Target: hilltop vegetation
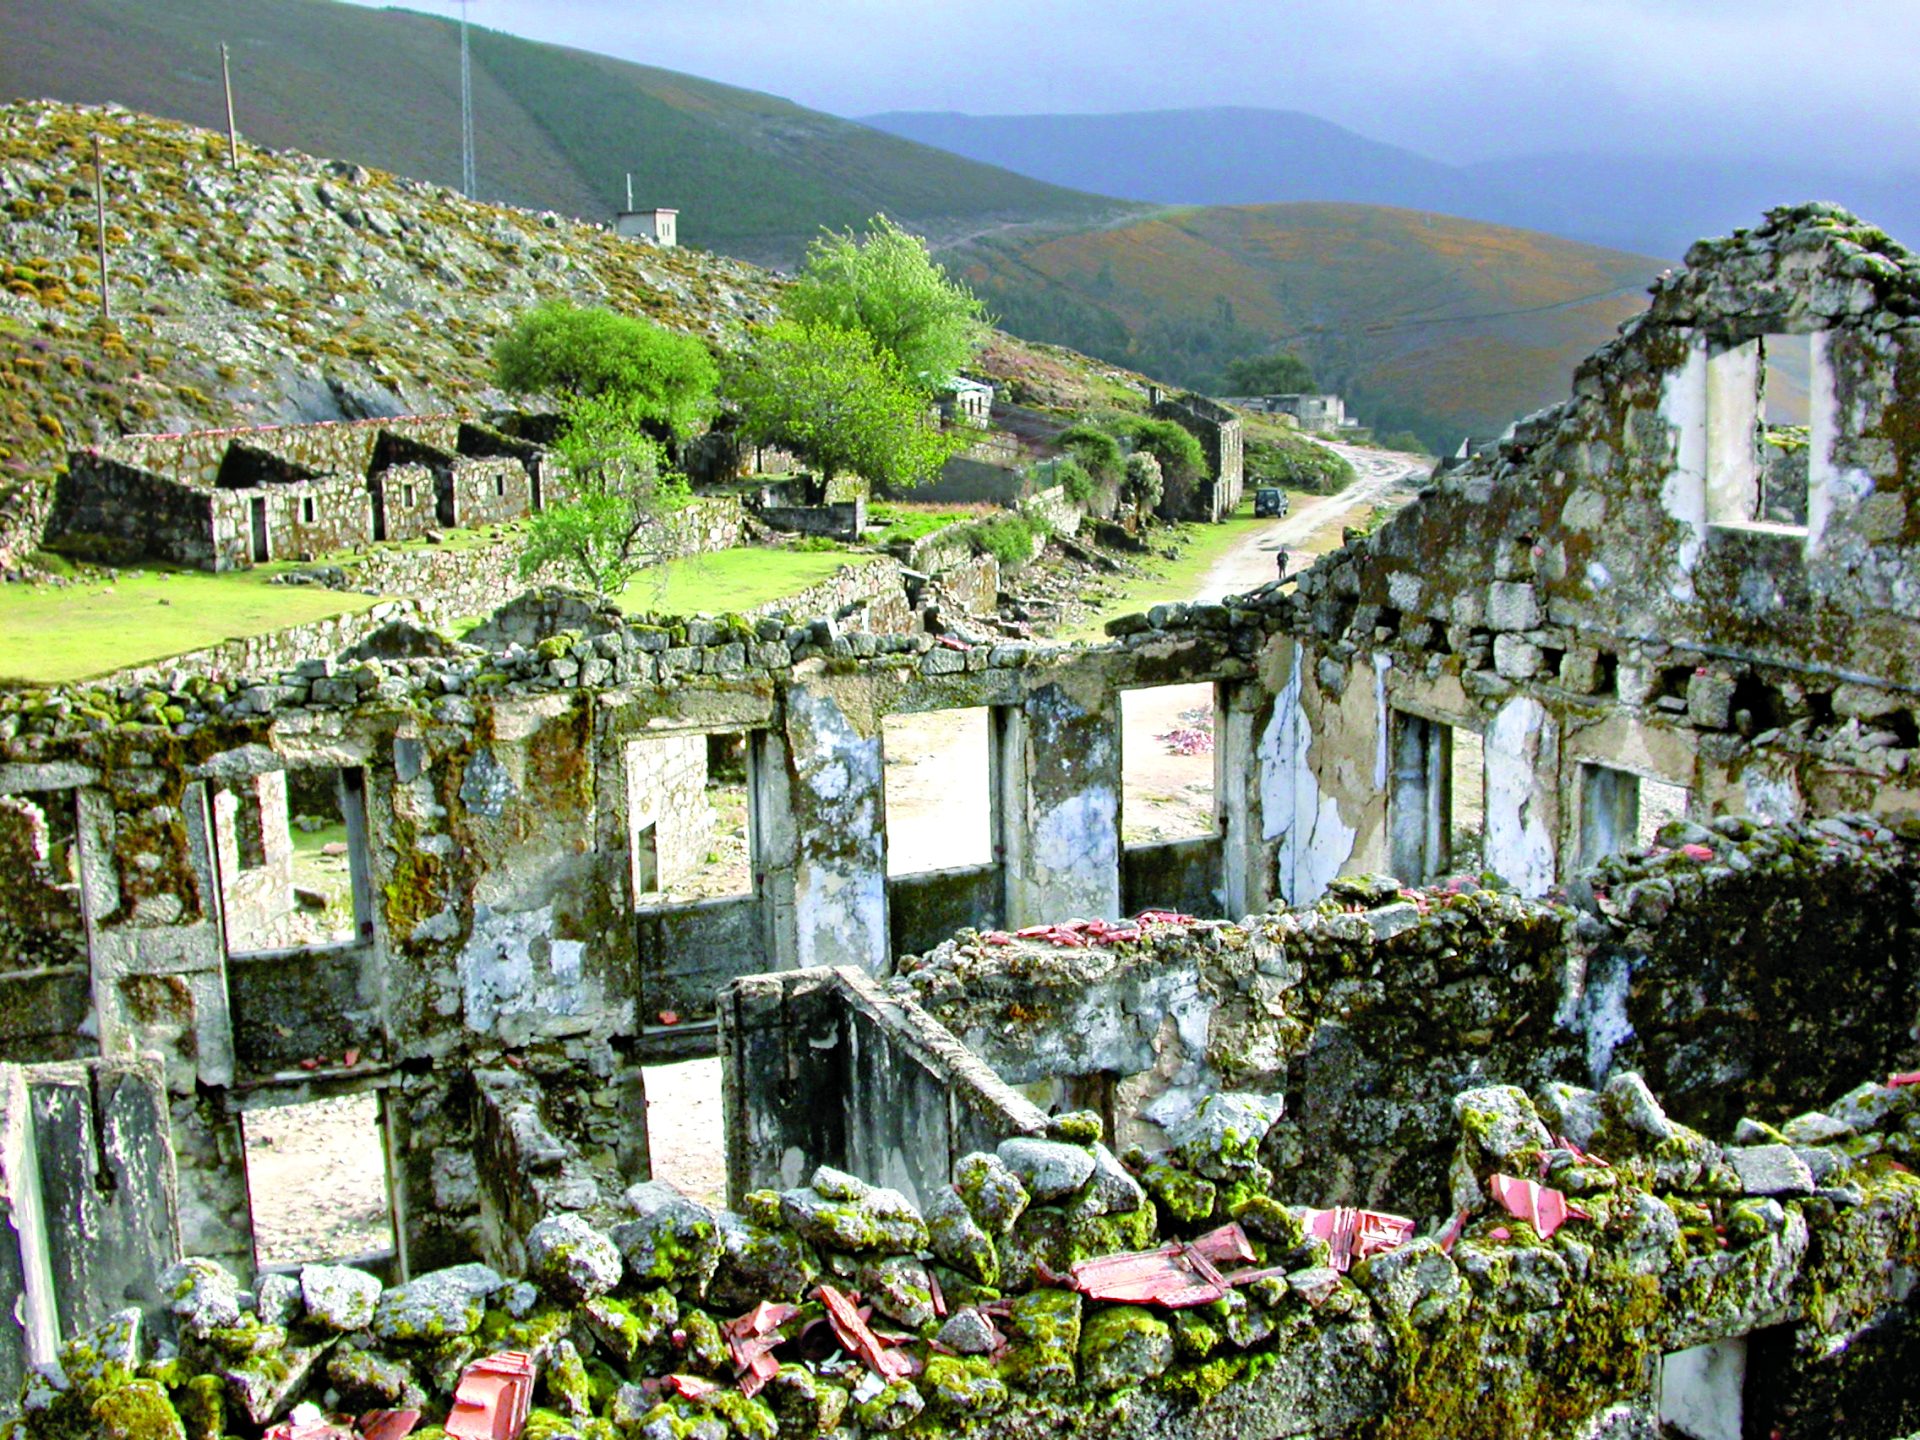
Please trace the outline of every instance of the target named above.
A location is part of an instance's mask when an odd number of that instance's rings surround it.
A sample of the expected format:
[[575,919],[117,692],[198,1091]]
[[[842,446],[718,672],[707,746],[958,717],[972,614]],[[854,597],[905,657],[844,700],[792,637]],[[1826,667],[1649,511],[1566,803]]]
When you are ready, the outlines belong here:
[[1295,204],[1170,210],[1114,226],[1047,236],[987,236],[947,252],[947,262],[981,294],[1008,330],[1062,344],[1195,388],[1209,388],[1234,358],[1290,349],[1308,362],[1321,385],[1343,392],[1366,421],[1381,430],[1411,430],[1436,447],[1452,448],[1463,432],[1495,432],[1519,415],[1564,396],[1573,365],[1644,304],[1641,292],[1661,267],[1660,262],[1539,234],[1437,215],[1360,205]]
[[[682,241],[769,263],[791,265],[821,226],[845,228],[881,210],[933,236],[952,237],[1010,221],[1082,221],[1129,207],[1035,181],[754,92],[590,53],[532,42],[476,26],[471,33],[482,197],[604,221],[624,202],[624,173],[633,172],[637,204],[680,207]],[[460,176],[458,33],[455,23],[437,17],[313,0],[175,0],[136,6],[117,0],[9,0],[0,65],[0,96],[119,104],[213,128],[225,128],[218,45],[232,47],[241,133],[262,144],[321,154],[448,185]]]

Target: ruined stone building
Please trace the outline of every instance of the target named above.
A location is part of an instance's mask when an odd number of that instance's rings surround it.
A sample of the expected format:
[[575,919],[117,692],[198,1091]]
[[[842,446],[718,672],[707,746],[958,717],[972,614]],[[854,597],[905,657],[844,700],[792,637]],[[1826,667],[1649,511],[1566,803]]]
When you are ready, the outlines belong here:
[[74,453],[57,490],[46,533],[50,543],[104,541],[116,551],[218,572],[421,536],[432,530],[497,523],[535,511],[561,474],[542,448],[488,427],[449,416],[129,437]]
[[1155,418],[1174,421],[1193,434],[1199,442],[1206,459],[1206,473],[1186,495],[1169,494],[1162,506],[1168,518],[1198,520],[1214,524],[1232,514],[1239,504],[1244,484],[1244,442],[1242,421],[1231,409],[1197,394],[1185,393],[1170,398],[1154,387],[1149,394],[1151,412]]
[[[28,1436],[168,1410],[250,1433],[306,1398],[345,1414],[416,1405],[436,1424],[488,1352],[526,1357],[535,1436],[932,1433],[1235,1436],[1901,1437],[1920,1427],[1913,1275],[1920,1272],[1920,829],[1908,774],[1915,750],[1914,384],[1920,372],[1920,261],[1847,215],[1810,207],[1694,250],[1640,318],[1578,370],[1572,396],[1301,577],[1219,605],[1156,606],[1100,646],[982,645],[730,619],[635,623],[410,661],[316,664],[255,684],[21,694],[0,699],[0,1045],[1,1379],[28,1375]],[[352,1268],[257,1275],[242,1139],[254,1108],[361,1090],[378,1095],[396,1250]],[[889,874],[884,761],[889,714],[984,709],[993,807],[991,858],[959,869]],[[1122,695],[1196,680],[1216,687],[1215,831],[1196,840],[1124,845]],[[717,1050],[725,1068],[729,1211],[650,1183],[645,1104],[653,1065]],[[342,836],[352,893],[332,935],[279,945],[281,810],[324,809]],[[744,764],[751,861],[735,895],[676,894],[696,774],[723,751]],[[179,1349],[143,1371],[140,1327]]]

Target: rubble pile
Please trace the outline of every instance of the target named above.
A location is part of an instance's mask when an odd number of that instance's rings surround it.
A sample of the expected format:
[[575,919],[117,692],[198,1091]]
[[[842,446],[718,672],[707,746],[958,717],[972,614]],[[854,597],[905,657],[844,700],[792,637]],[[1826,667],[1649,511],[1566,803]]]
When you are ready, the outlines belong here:
[[1808,1358],[1899,1314],[1899,1268],[1920,1263],[1920,1183],[1897,1158],[1920,1148],[1920,1084],[1866,1084],[1781,1126],[1745,1120],[1725,1146],[1671,1120],[1637,1074],[1592,1091],[1565,1084],[1471,1089],[1454,1098],[1453,1222],[1418,1239],[1399,1216],[1293,1207],[1274,1199],[1261,1147],[1285,1123],[1278,1098],[1222,1093],[1201,1104],[1166,1151],[1113,1156],[1091,1114],[1057,1116],[1047,1138],[1018,1137],[956,1163],[953,1182],[925,1204],[823,1166],[800,1188],[749,1194],[742,1213],[715,1211],[656,1181],[632,1187],[617,1214],[549,1216],[526,1235],[524,1278],[468,1263],[388,1287],[360,1270],[324,1264],[264,1276],[251,1293],[213,1262],[189,1259],[162,1277],[168,1312],[154,1328],[134,1309],[69,1344],[28,1382],[20,1433],[27,1440],[99,1434],[118,1440],[212,1440],[221,1435],[405,1434],[535,1440],[969,1432],[1140,1435],[1184,1415],[1205,1435],[1206,1405],[1229,1388],[1306,1430],[1411,1435],[1551,1434],[1645,1393],[1650,1357],[1779,1321]]

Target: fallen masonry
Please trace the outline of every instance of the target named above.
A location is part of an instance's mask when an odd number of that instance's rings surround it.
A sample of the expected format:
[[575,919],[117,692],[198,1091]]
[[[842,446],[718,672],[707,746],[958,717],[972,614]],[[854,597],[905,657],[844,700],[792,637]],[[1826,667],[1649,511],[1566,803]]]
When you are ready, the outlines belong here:
[[[1580,368],[1573,395],[1302,576],[1220,605],[1155,606],[1098,647],[945,643],[731,617],[609,623],[409,660],[316,663],[253,682],[101,687],[0,695],[0,1234],[0,1371],[29,1437],[493,1433],[537,1438],[842,1433],[1391,1436],[1906,1435],[1920,1428],[1912,1277],[1919,1271],[1920,837],[1910,474],[1920,356],[1920,262],[1846,214],[1807,206],[1695,251],[1618,340]],[[242,1142],[250,1109],[364,1091],[379,1100],[395,1250],[284,1273],[258,1269]],[[957,870],[888,874],[883,723],[888,715],[976,706],[989,712],[993,808],[992,860]],[[1196,680],[1215,686],[1216,833],[1152,847],[1122,843],[1121,695]],[[292,795],[330,796],[351,891],[344,931],[324,945],[249,947],[266,810]],[[717,1049],[725,1069],[729,1210],[651,1179],[645,1116],[651,1067]],[[711,736],[744,752],[752,880],[739,896],[677,903],[655,887]],[[1804,350],[1807,425],[1777,422],[1765,385]]]

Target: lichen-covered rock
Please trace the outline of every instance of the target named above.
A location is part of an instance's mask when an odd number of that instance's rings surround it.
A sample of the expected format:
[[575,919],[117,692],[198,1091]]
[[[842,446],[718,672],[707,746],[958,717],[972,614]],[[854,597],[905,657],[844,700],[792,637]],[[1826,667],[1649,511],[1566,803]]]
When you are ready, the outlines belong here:
[[818,1376],[802,1365],[786,1364],[781,1366],[762,1393],[780,1426],[782,1435],[828,1434],[838,1427],[849,1403],[849,1395],[845,1389]]
[[335,1342],[331,1339],[319,1344],[290,1343],[282,1331],[266,1330],[265,1334],[277,1336],[278,1344],[263,1344],[250,1354],[214,1369],[225,1381],[229,1395],[252,1425],[262,1427],[280,1418],[293,1406],[307,1386],[308,1380]]
[[1094,1157],[1089,1150],[1081,1146],[1028,1137],[1015,1137],[1002,1142],[997,1151],[999,1158],[1021,1181],[1035,1204],[1046,1204],[1072,1195],[1083,1187],[1094,1174]]
[[1807,1164],[1786,1144],[1728,1148],[1724,1153],[1738,1175],[1746,1195],[1766,1197],[1809,1195],[1814,1190],[1814,1178]]
[[1514,1086],[1492,1086],[1465,1091],[1453,1097],[1453,1114],[1463,1133],[1463,1140],[1472,1142],[1471,1160],[1477,1177],[1497,1172],[1522,1175],[1534,1169],[1540,1152],[1552,1146],[1552,1138],[1525,1092]]
[[229,1327],[238,1323],[242,1313],[237,1279],[217,1262],[202,1258],[187,1258],[170,1267],[159,1276],[158,1288],[169,1309],[189,1334],[202,1337],[214,1329]]
[[134,1380],[101,1396],[93,1405],[91,1414],[101,1440],[186,1440],[185,1428],[164,1387],[151,1380]]
[[1268,1132],[1284,1113],[1284,1097],[1234,1092],[1209,1095],[1170,1135],[1174,1153],[1184,1166],[1216,1181],[1229,1182],[1263,1172],[1258,1151]]
[[932,1323],[936,1317],[931,1287],[926,1267],[910,1256],[894,1256],[860,1266],[858,1281],[863,1298],[880,1314],[889,1317],[909,1329],[917,1331]]
[[254,1312],[262,1324],[284,1326],[293,1324],[301,1318],[303,1311],[302,1285],[298,1277],[279,1273],[272,1273],[261,1277],[257,1285]]
[[975,1356],[991,1354],[999,1346],[1001,1338],[991,1321],[977,1309],[969,1307],[957,1311],[942,1325],[936,1337],[937,1344],[961,1356]]
[[625,1262],[627,1273],[635,1283],[666,1283],[684,1285],[695,1295],[702,1295],[721,1259],[723,1244],[715,1212],[662,1180],[630,1186],[623,1200],[635,1217],[613,1228],[611,1239]]
[[379,1295],[369,1327],[375,1336],[384,1341],[426,1344],[473,1333],[484,1318],[486,1301],[506,1284],[492,1268],[478,1264],[464,1264],[429,1273]]
[[981,1227],[957,1191],[949,1186],[936,1190],[927,1204],[925,1216],[932,1251],[941,1261],[984,1285],[994,1285],[999,1277],[999,1260],[993,1241]]
[[855,1414],[863,1429],[881,1433],[889,1433],[905,1429],[925,1409],[925,1401],[911,1380],[895,1379],[884,1386],[879,1393],[856,1405]]
[[900,1253],[924,1251],[928,1246],[927,1226],[909,1199],[896,1190],[866,1185],[830,1171],[829,1194],[811,1186],[781,1193],[782,1218],[807,1241],[825,1248],[854,1252],[881,1250]]
[[685,1367],[696,1373],[709,1376],[732,1375],[730,1350],[717,1322],[705,1312],[697,1309],[683,1309],[680,1324],[674,1335],[674,1343],[682,1348]]
[[1097,1308],[1084,1322],[1079,1348],[1080,1384],[1102,1394],[1151,1379],[1165,1372],[1174,1358],[1174,1338],[1169,1324],[1141,1306],[1106,1306]]
[[1641,1076],[1635,1072],[1622,1072],[1610,1078],[1603,1093],[1602,1112],[1611,1138],[1637,1137],[1642,1141],[1657,1144],[1673,1137],[1675,1127]]
[[411,1368],[404,1360],[363,1349],[349,1349],[346,1342],[334,1350],[327,1360],[326,1375],[329,1382],[339,1394],[343,1406],[356,1412],[380,1409],[417,1408],[425,1405],[427,1398]]
[[1435,1240],[1423,1237],[1392,1251],[1360,1262],[1352,1276],[1385,1316],[1418,1327],[1428,1327],[1453,1316],[1466,1301],[1469,1294],[1456,1266]]
[[624,1300],[602,1295],[586,1301],[579,1309],[585,1323],[597,1343],[625,1363],[631,1363],[644,1351],[662,1342],[680,1321],[680,1307],[671,1291],[659,1287]]
[[1009,1383],[1028,1390],[1050,1393],[1070,1390],[1077,1381],[1077,1360],[1082,1328],[1082,1297],[1074,1291],[1042,1289],[1018,1296],[1010,1302],[1006,1328],[1010,1344],[1003,1367]]
[[324,1328],[343,1333],[361,1330],[369,1325],[383,1288],[377,1277],[350,1267],[330,1265],[306,1265],[300,1272],[301,1295],[309,1320]]
[[1584,1149],[1590,1145],[1604,1118],[1599,1093],[1570,1083],[1554,1081],[1541,1086],[1534,1098],[1535,1111],[1555,1137],[1565,1139]]
[[1032,1198],[1017,1175],[996,1155],[976,1151],[960,1159],[954,1167],[953,1186],[979,1226],[992,1237],[1009,1233]]
[[528,1275],[560,1303],[576,1302],[612,1292],[622,1278],[622,1256],[612,1240],[574,1213],[561,1213],[542,1219],[528,1231],[525,1241]]
[[819,1276],[818,1260],[810,1244],[784,1227],[770,1228],[744,1220],[730,1211],[721,1211],[718,1220],[723,1253],[707,1289],[708,1301],[725,1309],[746,1309],[762,1300],[798,1302]]
[[1093,1175],[1087,1186],[1087,1203],[1097,1214],[1123,1213],[1135,1210],[1147,1203],[1147,1196],[1143,1188],[1106,1146],[1096,1143],[1090,1147],[1094,1162]]
[[936,1354],[929,1359],[920,1383],[931,1411],[938,1416],[951,1419],[984,1418],[1005,1408],[1010,1398],[1008,1388],[985,1361]]
[[1213,1213],[1217,1200],[1217,1188],[1213,1182],[1184,1169],[1162,1162],[1152,1162],[1140,1169],[1139,1177],[1144,1189],[1165,1209],[1174,1221],[1189,1223],[1203,1221]]
[[572,1340],[562,1340],[553,1349],[553,1355],[540,1372],[540,1383],[553,1407],[562,1413],[583,1421],[593,1413],[593,1387],[588,1379],[588,1370]]

